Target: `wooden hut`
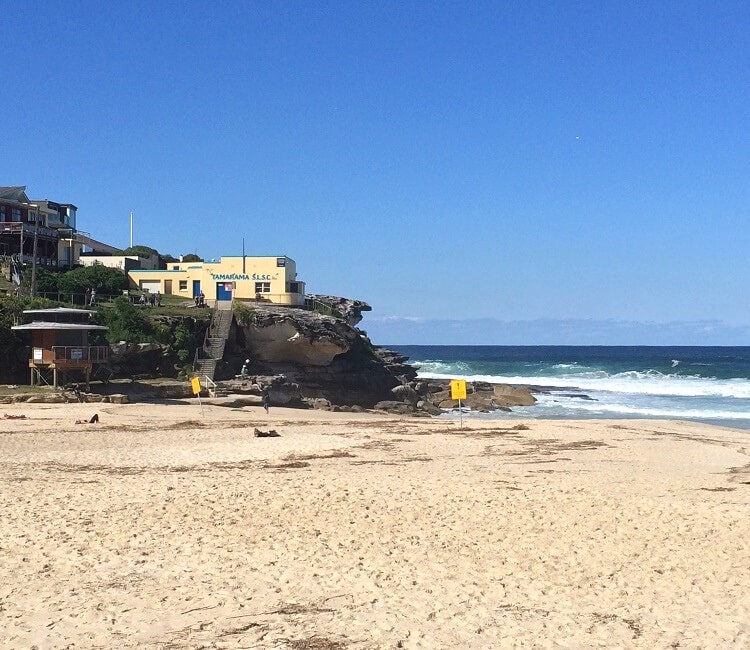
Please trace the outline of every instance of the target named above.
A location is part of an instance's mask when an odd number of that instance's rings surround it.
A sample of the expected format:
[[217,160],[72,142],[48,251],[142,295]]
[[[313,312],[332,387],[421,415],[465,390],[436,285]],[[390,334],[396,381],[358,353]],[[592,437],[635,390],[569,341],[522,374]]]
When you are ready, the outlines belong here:
[[23,333],[29,333],[31,338],[31,355],[29,362],[31,385],[46,383],[56,387],[68,383],[69,375],[82,376],[88,388],[92,372],[97,366],[109,363],[109,345],[93,346],[89,341],[91,332],[108,330],[108,328],[90,322],[93,311],[84,309],[58,308],[24,310],[24,314],[32,320],[28,323],[14,326],[10,329]]

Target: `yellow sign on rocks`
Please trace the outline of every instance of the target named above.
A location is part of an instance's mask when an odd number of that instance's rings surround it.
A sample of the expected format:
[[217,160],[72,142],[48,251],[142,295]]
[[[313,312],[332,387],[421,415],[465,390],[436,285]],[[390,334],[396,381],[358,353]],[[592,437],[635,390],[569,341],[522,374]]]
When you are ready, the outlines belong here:
[[452,380],[450,383],[451,395],[451,399],[456,400],[465,400],[467,395],[466,382],[465,380]]
[[191,379],[191,383],[192,389],[194,394],[198,395],[201,391],[201,386],[199,377],[194,377]]

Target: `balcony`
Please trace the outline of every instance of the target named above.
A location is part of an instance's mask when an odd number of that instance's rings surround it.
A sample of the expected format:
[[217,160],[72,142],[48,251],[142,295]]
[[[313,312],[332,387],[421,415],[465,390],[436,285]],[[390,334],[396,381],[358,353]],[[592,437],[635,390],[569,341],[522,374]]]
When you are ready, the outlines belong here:
[[30,366],[46,366],[64,368],[82,367],[87,365],[107,363],[109,359],[109,346],[54,346],[50,349],[34,347]]

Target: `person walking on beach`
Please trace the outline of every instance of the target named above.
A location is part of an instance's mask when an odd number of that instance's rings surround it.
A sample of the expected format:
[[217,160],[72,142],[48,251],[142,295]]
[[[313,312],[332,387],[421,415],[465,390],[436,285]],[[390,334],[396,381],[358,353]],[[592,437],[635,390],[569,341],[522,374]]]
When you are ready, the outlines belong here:
[[269,391],[268,387],[267,387],[263,389],[262,395],[263,403],[263,407],[268,415],[269,412],[270,404],[270,398]]

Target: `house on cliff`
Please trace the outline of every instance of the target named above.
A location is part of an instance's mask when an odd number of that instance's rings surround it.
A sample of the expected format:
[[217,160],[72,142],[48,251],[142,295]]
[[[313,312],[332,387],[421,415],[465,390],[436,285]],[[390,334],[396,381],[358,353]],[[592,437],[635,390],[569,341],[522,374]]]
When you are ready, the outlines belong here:
[[67,266],[74,249],[76,206],[47,200],[30,200],[27,195],[25,186],[0,187],[0,255],[11,257],[23,264],[31,263],[35,258],[38,266],[55,268]]
[[176,295],[190,300],[203,293],[208,304],[218,301],[255,301],[292,306],[303,306],[305,302],[305,283],[298,279],[295,261],[285,256],[266,256],[262,257],[235,256],[220,258],[218,262],[169,262],[166,269],[154,270],[129,270],[128,275],[132,288],[153,293],[157,291],[164,295]]
[[108,254],[118,251],[113,247],[95,240],[77,229],[77,207],[70,203],[65,203],[43,199],[30,199],[26,193],[26,186],[2,186],[0,190],[0,256],[6,256],[24,265],[32,264],[35,258],[37,266],[58,269],[69,269],[79,264],[82,254],[93,251]]

